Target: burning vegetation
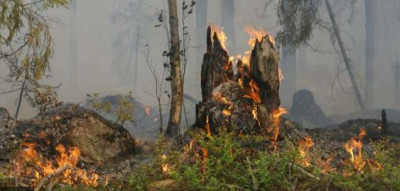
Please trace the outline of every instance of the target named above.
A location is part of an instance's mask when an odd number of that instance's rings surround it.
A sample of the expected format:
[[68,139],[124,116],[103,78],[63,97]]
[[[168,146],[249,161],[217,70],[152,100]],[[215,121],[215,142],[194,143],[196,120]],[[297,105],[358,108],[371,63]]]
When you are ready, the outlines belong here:
[[[370,188],[396,190],[400,185],[394,181],[400,179],[400,167],[394,156],[400,151],[400,146],[394,146],[389,142],[371,143],[364,128],[359,128],[359,134],[344,141],[339,139],[341,135],[334,131],[306,130],[281,117],[288,111],[280,106],[279,85],[283,77],[279,69],[279,54],[276,49],[274,39],[265,31],[246,27],[250,38],[248,42],[252,49],[241,55],[229,56],[225,44],[228,39],[221,28],[211,27],[208,31],[208,45],[203,64],[201,77],[202,93],[202,100],[196,107],[196,124],[187,132],[183,138],[176,141],[165,140],[161,135],[157,142],[145,150],[146,144],[141,143],[142,151],[137,156],[128,154],[135,149],[133,139],[125,129],[117,124],[107,121],[94,112],[74,106],[43,114],[42,119],[35,119],[31,121],[19,121],[12,130],[22,134],[16,153],[10,156],[10,165],[7,179],[12,178],[18,185],[49,190],[63,188],[81,189],[93,188],[99,190],[265,190],[318,190],[322,187],[328,190],[352,190]],[[126,99],[121,99],[119,103],[130,107],[117,107],[119,115],[134,109]],[[103,105],[93,99],[90,106],[104,110],[110,110],[111,104]],[[142,104],[144,115],[150,115],[152,110],[149,106]],[[115,120],[123,124],[122,119]]]

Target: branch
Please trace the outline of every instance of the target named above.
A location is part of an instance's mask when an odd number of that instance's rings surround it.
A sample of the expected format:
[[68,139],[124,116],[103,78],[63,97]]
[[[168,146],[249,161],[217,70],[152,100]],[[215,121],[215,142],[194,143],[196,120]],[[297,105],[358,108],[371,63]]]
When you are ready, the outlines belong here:
[[69,165],[65,165],[63,166],[53,173],[42,179],[35,188],[34,191],[38,191],[48,182],[54,177],[59,175],[63,172],[69,168],[70,168]]
[[301,172],[305,175],[316,180],[320,181],[321,179],[318,177],[317,177],[310,173],[305,170],[299,166],[293,163],[290,163],[292,166]]

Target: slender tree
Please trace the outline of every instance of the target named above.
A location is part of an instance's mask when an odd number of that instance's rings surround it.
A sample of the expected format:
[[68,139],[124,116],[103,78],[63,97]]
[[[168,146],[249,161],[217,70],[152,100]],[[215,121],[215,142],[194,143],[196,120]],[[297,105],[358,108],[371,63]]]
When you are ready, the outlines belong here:
[[170,137],[176,137],[179,133],[179,129],[181,117],[182,104],[183,98],[183,91],[181,70],[180,57],[181,52],[180,49],[179,26],[179,23],[177,7],[177,0],[168,0],[169,15],[170,43],[171,48],[169,53],[170,59],[170,71],[171,93],[171,97],[170,114],[167,128],[166,135]]
[[330,0],[325,0],[326,6],[328,10],[329,16],[333,27],[334,33],[338,42],[339,47],[344,60],[345,66],[346,64],[346,69],[349,75],[357,101],[363,113],[365,112],[365,106],[360,92],[359,87],[355,78],[354,72],[352,67],[348,56],[343,43],[339,29],[336,23],[336,22],[332,9],[331,5],[329,1]]

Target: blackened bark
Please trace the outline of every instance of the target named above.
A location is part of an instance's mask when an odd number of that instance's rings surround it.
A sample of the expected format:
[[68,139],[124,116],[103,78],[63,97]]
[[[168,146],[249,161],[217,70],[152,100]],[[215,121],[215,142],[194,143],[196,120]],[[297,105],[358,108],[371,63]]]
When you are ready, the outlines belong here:
[[280,86],[279,71],[279,56],[278,52],[274,49],[274,45],[269,41],[268,37],[264,37],[260,42],[257,41],[251,55],[250,66],[250,76],[257,84],[260,89],[260,94],[261,102],[258,106],[258,113],[260,124],[262,128],[269,128],[273,123],[274,118],[272,113],[278,109],[279,109],[280,103],[279,90]]
[[279,55],[267,34],[261,41],[257,41],[251,55],[250,64],[241,62],[240,59],[237,64],[238,71],[235,76],[232,69],[232,64],[227,53],[222,47],[216,34],[212,35],[210,27],[207,32],[207,51],[204,57],[201,79],[202,83],[202,102],[196,105],[196,123],[194,126],[200,128],[206,128],[206,124],[207,118],[212,134],[218,133],[218,128],[223,127],[231,131],[246,133],[256,132],[261,133],[264,129],[268,129],[273,124],[275,119],[273,113],[278,109],[280,104],[279,91],[280,84],[279,77]]
[[210,26],[207,30],[207,51],[204,56],[201,74],[201,80],[202,94],[203,102],[211,98],[213,93],[214,89],[223,83],[233,80],[233,72],[232,65],[233,63],[229,60],[229,56],[226,50],[222,47],[220,42],[216,34],[212,34]]
[[177,0],[168,0],[169,12],[170,37],[171,42],[170,63],[171,90],[171,103],[169,120],[166,132],[166,135],[170,137],[175,137],[179,135],[179,128],[181,116],[182,103],[183,99],[183,91],[181,74],[180,57],[180,47],[179,32],[179,28],[177,8]]

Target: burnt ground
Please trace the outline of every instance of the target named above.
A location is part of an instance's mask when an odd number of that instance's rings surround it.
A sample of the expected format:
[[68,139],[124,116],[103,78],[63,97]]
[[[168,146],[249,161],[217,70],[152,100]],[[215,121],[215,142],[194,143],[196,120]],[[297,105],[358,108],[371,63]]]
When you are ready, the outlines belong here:
[[[56,154],[54,149],[59,143],[67,146],[76,146],[82,150],[82,154],[78,163],[77,167],[85,169],[90,169],[101,176],[99,182],[104,181],[105,174],[112,180],[127,176],[144,163],[151,163],[154,149],[154,142],[146,142],[133,138],[128,131],[121,126],[105,119],[96,113],[89,110],[78,107],[64,107],[33,119],[20,121],[15,122],[11,120],[1,124],[0,131],[0,172],[6,175],[9,174],[10,165],[12,160],[18,155],[18,151],[22,148],[21,143],[25,141],[35,142],[37,145],[37,151],[42,155],[52,160]],[[366,145],[362,148],[368,153],[371,152],[370,142],[379,140],[383,137],[381,127],[381,121],[374,119],[360,119],[350,120],[335,126],[325,128],[307,129],[296,123],[289,120],[283,119],[281,122],[281,131],[278,141],[282,143],[288,140],[295,144],[306,136],[311,137],[315,144],[310,151],[325,151],[319,156],[327,158],[330,156],[336,156],[332,163],[339,167],[341,161],[349,156],[342,145],[352,137],[357,136],[361,129],[365,128],[367,134],[363,141]],[[388,137],[392,142],[400,142],[400,124],[389,122]],[[39,136],[44,132],[46,136]]]

